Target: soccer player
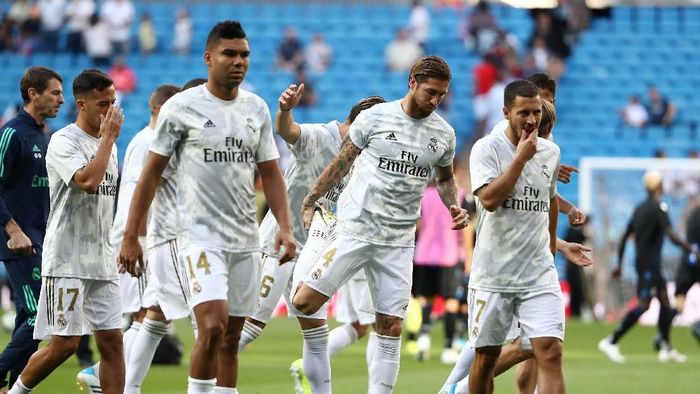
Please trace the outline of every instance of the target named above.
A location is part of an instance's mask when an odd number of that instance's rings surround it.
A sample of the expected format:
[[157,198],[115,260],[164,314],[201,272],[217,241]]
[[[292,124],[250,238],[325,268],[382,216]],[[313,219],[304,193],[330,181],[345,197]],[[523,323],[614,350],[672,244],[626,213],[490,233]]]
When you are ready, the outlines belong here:
[[[299,86],[292,84],[279,97],[279,107],[275,116],[275,130],[291,148],[292,158],[284,176],[291,207],[300,207],[303,199],[326,166],[339,152],[341,143],[358,114],[376,104],[384,102],[383,98],[376,96],[367,97],[353,106],[343,123],[334,120],[325,124],[298,124],[294,121],[292,111],[300,102],[304,89],[304,83]],[[293,273],[309,269],[308,265],[303,266],[296,263],[307,239],[300,210],[293,214],[294,234],[297,244],[297,256],[289,263],[279,264],[279,256],[274,250],[274,238],[279,227],[273,215],[268,211],[260,226],[260,232],[263,266],[258,305],[254,313],[246,320],[239,345],[239,351],[260,335],[282,295],[288,300],[294,284],[292,276],[302,277],[309,272]],[[319,314],[312,319],[292,309],[288,312],[299,319],[304,339],[304,368],[295,367],[297,375],[305,372],[315,393],[323,392],[321,386],[330,386],[329,382],[324,382],[328,377],[315,379],[326,374],[317,370],[319,365],[325,365],[329,356],[354,342],[366,332],[368,322],[361,323],[349,315],[354,308],[353,297],[345,293],[340,306],[346,325],[338,327],[329,333],[325,314]],[[325,209],[333,210],[343,186],[342,184],[327,193],[321,201]],[[319,334],[331,342],[330,351],[316,351],[315,346]],[[353,281],[354,287],[362,287]],[[312,353],[308,347],[315,348]]]
[[56,117],[64,101],[61,76],[53,70],[43,67],[29,67],[20,82],[20,91],[24,103],[17,116],[4,125],[0,134],[0,221],[5,231],[0,233],[0,258],[4,263],[10,284],[14,290],[16,315],[12,337],[0,356],[0,387],[5,386],[7,373],[10,372],[9,387],[13,385],[18,375],[27,363],[29,356],[37,350],[39,342],[32,339],[41,284],[41,258],[47,218],[49,211],[49,193],[46,166],[46,155],[48,139],[43,130],[45,119]]
[[204,59],[208,68],[207,84],[188,89],[172,97],[161,109],[149,155],[133,197],[119,260],[131,274],[137,275],[137,262],[141,266],[143,253],[138,242],[138,229],[154,197],[164,171],[173,156],[178,162],[172,177],[177,186],[180,256],[185,263],[191,295],[190,303],[197,321],[198,334],[191,357],[188,393],[213,393],[232,393],[236,393],[238,354],[237,350],[244,319],[254,311],[259,277],[259,244],[255,214],[254,172],[257,168],[263,181],[267,201],[280,226],[275,241],[275,252],[281,247],[280,262],[284,263],[294,256],[296,247],[293,236],[287,195],[282,174],[276,161],[279,156],[273,139],[269,110],[261,98],[239,87],[249,66],[250,47],[240,22],[228,20],[215,25],[208,35]]
[[684,240],[674,231],[667,212],[667,207],[661,200],[663,189],[662,175],[655,171],[648,171],[642,179],[649,198],[636,207],[618,246],[618,266],[612,272],[613,278],[620,278],[625,248],[627,240],[634,234],[636,255],[635,264],[637,275],[637,292],[638,302],[636,306],[630,309],[611,335],[601,340],[598,344],[599,350],[607,355],[613,362],[624,363],[625,359],[619,350],[618,342],[627,331],[632,328],[642,314],[648,309],[652,297],[656,297],[660,304],[659,322],[660,332],[660,347],[658,358],[660,362],[685,362],[686,357],[670,346],[670,328],[676,311],[670,307],[666,284],[661,269],[661,252],[664,238],[668,236],[672,243],[680,247],[688,254],[693,254],[697,257],[698,253],[692,250],[691,244]]
[[[171,248],[168,252],[157,254],[161,261],[152,261],[147,272],[152,272],[155,268],[154,284],[146,283],[146,273],[136,278],[125,272],[121,273],[120,284],[122,303],[122,313],[133,313],[133,321],[130,327],[124,334],[124,357],[127,373],[125,393],[133,393],[133,376],[137,374],[143,377],[148,370],[152,356],[143,355],[151,349],[151,342],[137,339],[137,337],[156,338],[155,347],[164,334],[167,325],[155,320],[153,316],[148,317],[145,306],[150,306],[154,299],[147,300],[146,292],[149,287],[153,289],[159,283],[165,282],[174,268],[180,267],[171,261],[166,265],[169,269],[161,269],[163,257],[171,260]],[[134,136],[127,147],[123,162],[117,206],[110,237],[115,253],[119,251],[134,190],[139,179],[147,156],[160,108],[170,97],[180,91],[179,87],[172,85],[161,85],[153,91],[148,103],[151,114],[148,125]],[[154,209],[150,223],[157,220],[160,226],[151,237],[163,236],[157,232],[165,228],[173,241],[176,237],[177,218],[170,215],[174,210],[174,202],[165,208]],[[81,371],[77,377],[80,386],[90,393],[99,392],[99,363]],[[186,300],[182,299],[182,291],[176,287],[175,296],[180,295],[179,306],[185,310],[183,317],[188,315]],[[139,228],[139,241],[142,247],[146,247],[146,227]],[[136,361],[140,364],[147,361],[147,365],[130,365],[130,360]],[[165,220],[158,217],[158,213],[169,213]],[[157,199],[165,193],[158,193]],[[139,380],[136,390],[141,386]],[[160,190],[167,189],[163,185]],[[154,207],[160,205],[154,202]],[[172,184],[168,189],[173,189]],[[145,317],[145,323],[141,324]]]
[[50,339],[48,345],[34,354],[10,391],[14,394],[28,393],[76,351],[82,335],[94,333],[100,352],[103,366],[100,376],[104,393],[123,393],[124,371],[121,324],[121,310],[117,267],[113,258],[109,239],[118,174],[115,141],[120,132],[124,117],[120,108],[114,104],[116,99],[114,86],[110,78],[99,70],[85,70],[73,80],[73,92],[79,113],[76,122],[68,125],[53,135],[48,146],[46,161],[50,194],[50,210],[43,253],[42,285],[34,334],[35,339]]
[[[691,209],[686,222],[686,240],[691,243],[692,253],[685,253],[682,257],[676,273],[675,309],[680,313],[684,307],[686,299],[686,295],[690,288],[696,283],[700,283],[700,265],[698,262],[697,252],[700,247],[700,199],[696,198],[688,204],[694,205]],[[700,341],[700,324],[696,321],[691,328],[691,333]]]
[[504,94],[504,114],[510,123],[505,132],[494,133],[478,141],[471,150],[470,163],[472,189],[477,199],[479,218],[469,288],[469,342],[476,352],[470,375],[469,388],[471,393],[484,393],[492,391],[495,365],[513,321],[517,318],[523,333],[531,341],[534,354],[538,362],[538,386],[541,393],[565,392],[561,366],[562,342],[564,334],[564,304],[554,263],[558,206],[556,188],[556,176],[559,166],[559,149],[554,143],[537,137],[537,128],[541,120],[542,107],[537,86],[528,81],[516,81],[507,85]]
[[459,207],[458,191],[452,171],[455,143],[454,129],[434,111],[447,93],[451,77],[449,66],[438,56],[429,56],[416,61],[409,75],[409,90],[403,99],[376,105],[360,114],[351,127],[338,155],[324,171],[302,203],[305,227],[309,226],[317,201],[342,180],[353,166],[352,174],[339,200],[338,233],[337,247],[323,251],[328,261],[324,270],[314,272],[306,277],[293,298],[293,306],[306,315],[312,315],[320,309],[340,286],[361,269],[365,271],[376,313],[377,346],[372,361],[371,393],[393,393],[399,370],[402,321],[410,298],[412,263],[416,223],[420,213],[420,201],[434,168],[440,197],[452,216],[452,228],[459,231],[467,225],[468,213]]

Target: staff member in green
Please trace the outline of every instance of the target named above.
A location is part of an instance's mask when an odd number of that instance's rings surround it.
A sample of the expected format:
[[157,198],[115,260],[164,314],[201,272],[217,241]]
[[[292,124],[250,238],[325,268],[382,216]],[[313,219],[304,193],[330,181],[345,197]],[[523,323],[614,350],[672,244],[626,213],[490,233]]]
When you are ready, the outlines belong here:
[[50,69],[38,66],[27,69],[20,83],[20,90],[24,105],[17,115],[0,128],[0,223],[4,229],[0,234],[0,258],[4,263],[15,295],[16,311],[15,328],[10,341],[0,356],[0,386],[6,383],[7,373],[10,372],[9,386],[11,387],[31,355],[37,350],[39,341],[33,340],[33,331],[41,284],[41,255],[49,208],[49,198],[48,179],[45,159],[49,138],[44,132],[44,121],[57,115],[64,101],[61,75]]

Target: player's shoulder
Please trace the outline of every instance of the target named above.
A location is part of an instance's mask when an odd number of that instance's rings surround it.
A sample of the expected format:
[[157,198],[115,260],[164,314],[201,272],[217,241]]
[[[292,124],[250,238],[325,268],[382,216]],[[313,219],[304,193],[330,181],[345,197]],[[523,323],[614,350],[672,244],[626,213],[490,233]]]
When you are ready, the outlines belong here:
[[143,128],[143,129],[136,133],[127,146],[127,151],[130,147],[134,146],[134,147],[142,145],[148,146],[152,139],[154,130],[147,126]]
[[57,140],[64,138],[74,139],[80,137],[80,133],[83,131],[74,123],[69,123],[69,124],[58,130],[51,135],[50,141]]
[[334,133],[339,134],[338,127],[338,123],[336,120],[326,123],[305,123],[299,124],[300,129],[304,132],[309,133],[325,135],[331,135]]
[[441,115],[436,112],[433,112],[430,116],[430,121],[434,123],[436,126],[443,130],[447,130],[454,134],[454,129]]
[[496,147],[505,144],[502,138],[499,138],[499,134],[494,133],[482,137],[477,140],[472,147],[472,152],[476,151],[480,151]]
[[239,88],[238,96],[236,99],[241,101],[249,105],[267,108],[266,102],[259,96],[255,93],[251,91],[241,88]]
[[545,138],[538,137],[538,141],[537,143],[546,151],[548,151],[554,153],[558,155],[560,154],[560,149],[558,145],[553,141]]

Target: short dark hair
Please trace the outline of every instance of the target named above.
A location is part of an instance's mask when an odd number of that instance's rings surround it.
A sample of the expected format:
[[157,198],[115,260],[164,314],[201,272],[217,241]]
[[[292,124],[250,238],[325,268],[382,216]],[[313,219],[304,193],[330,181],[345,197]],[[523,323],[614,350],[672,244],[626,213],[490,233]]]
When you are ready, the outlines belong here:
[[206,43],[206,48],[209,49],[211,45],[223,39],[246,39],[246,34],[242,26],[239,21],[231,20],[227,20],[218,23],[212,28],[208,35]]
[[86,94],[90,93],[94,90],[101,91],[113,85],[113,82],[109,76],[103,72],[97,69],[87,69],[82,72],[74,79],[72,89],[73,87],[73,94],[76,99]]
[[425,82],[428,78],[433,78],[449,82],[451,79],[451,72],[448,64],[441,58],[437,56],[427,56],[418,60],[413,66],[410,73],[409,78],[412,77],[419,83]]
[[170,84],[164,84],[157,87],[153,92],[149,100],[149,105],[151,108],[161,106],[169,99],[173,96],[181,91],[180,87]]
[[187,90],[187,89],[201,85],[209,81],[205,78],[194,78],[189,81],[183,85],[182,90]]
[[553,96],[556,95],[556,81],[547,73],[536,73],[531,75],[527,79],[528,81],[533,83],[540,89],[547,90],[551,92]]
[[25,104],[29,103],[31,99],[28,92],[29,88],[34,88],[39,94],[43,93],[46,89],[50,80],[55,79],[62,83],[62,78],[57,72],[46,67],[40,66],[35,66],[27,69],[24,74],[20,82],[20,90],[22,99]]
[[539,96],[539,90],[537,86],[531,82],[526,80],[517,80],[508,84],[505,89],[504,94],[504,104],[506,108],[510,109],[513,107],[516,97],[525,97],[530,98]]
[[351,110],[347,118],[347,119],[351,124],[362,111],[372,107],[373,106],[380,103],[384,103],[387,101],[383,97],[379,96],[369,96],[364,98],[354,105]]

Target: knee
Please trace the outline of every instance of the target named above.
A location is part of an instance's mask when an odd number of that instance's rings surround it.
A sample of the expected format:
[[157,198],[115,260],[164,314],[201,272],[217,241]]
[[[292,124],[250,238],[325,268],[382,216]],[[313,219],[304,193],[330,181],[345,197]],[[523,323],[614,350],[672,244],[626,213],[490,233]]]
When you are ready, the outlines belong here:
[[227,332],[222,341],[221,346],[221,350],[226,353],[237,355],[238,354],[238,350],[240,338],[240,332]]
[[541,368],[560,368],[562,363],[562,346],[560,341],[556,340],[552,340],[552,341],[544,346],[540,355],[541,356],[536,359]]
[[295,309],[306,315],[312,315],[320,309],[321,304],[314,302],[316,297],[313,297],[312,291],[306,286],[302,284],[299,289],[296,293],[293,298],[292,303]]
[[368,329],[367,325],[360,324],[359,322],[355,322],[351,324],[357,333],[358,339],[363,338],[366,334]]
[[208,320],[199,326],[198,331],[198,341],[202,342],[206,348],[211,349],[215,348],[219,344],[223,338],[225,334],[226,330],[226,322],[212,319],[213,320]]
[[649,299],[640,299],[638,302],[637,308],[643,313],[649,309],[650,301]]
[[475,359],[474,361],[475,365],[478,365],[485,369],[490,370],[495,369],[495,367],[501,351],[501,347],[484,347],[482,348],[477,348],[475,351]]
[[399,337],[402,332],[403,320],[397,317],[382,315],[378,315],[377,320],[377,334],[385,336],[395,337]]
[[98,349],[102,357],[110,357],[123,354],[123,338],[121,330],[113,330],[113,332],[105,333],[107,332],[101,333],[96,335],[96,341]]
[[80,337],[62,337],[54,336],[51,341],[50,345],[53,352],[63,359],[67,359],[71,356],[77,352],[79,345],[80,341]]

